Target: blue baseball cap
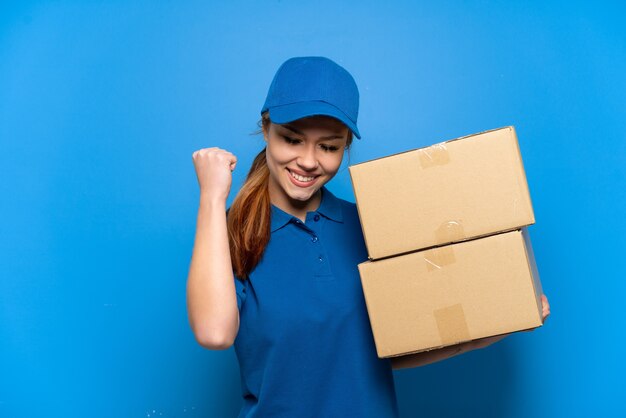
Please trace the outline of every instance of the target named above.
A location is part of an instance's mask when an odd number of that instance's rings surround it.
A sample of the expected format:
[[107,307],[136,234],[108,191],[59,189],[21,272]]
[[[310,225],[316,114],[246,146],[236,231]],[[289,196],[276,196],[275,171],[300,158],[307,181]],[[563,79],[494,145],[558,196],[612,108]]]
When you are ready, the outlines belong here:
[[284,62],[277,71],[270,86],[261,114],[268,110],[272,122],[280,124],[287,123],[305,117],[316,115],[324,115],[336,118],[345,124],[359,140],[361,136],[356,125],[359,105],[359,92],[355,81],[349,72],[329,58],[318,56],[307,57],[293,57]]

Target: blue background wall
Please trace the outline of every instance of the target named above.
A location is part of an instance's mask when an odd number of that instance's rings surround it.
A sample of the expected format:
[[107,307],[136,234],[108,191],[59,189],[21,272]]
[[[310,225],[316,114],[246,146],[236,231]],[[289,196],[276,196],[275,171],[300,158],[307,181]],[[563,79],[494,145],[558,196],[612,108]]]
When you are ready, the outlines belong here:
[[[209,352],[197,345],[187,322],[185,286],[195,230],[199,190],[190,154],[197,149],[216,145],[239,156],[232,189],[240,188],[254,155],[262,148],[262,137],[253,135],[271,78],[281,62],[292,56],[325,55],[345,66],[355,77],[362,93],[359,124],[363,139],[355,143],[350,158],[353,163],[505,125],[516,125],[537,221],[530,230],[544,288],[553,310],[545,326],[531,333],[518,333],[490,347],[426,367],[394,372],[402,417],[543,417],[626,416],[624,374],[624,303],[626,271],[623,261],[626,160],[626,31],[619,3],[537,2],[437,2],[436,6],[409,2],[276,1],[268,2],[2,2],[0,12],[0,417],[234,417],[240,405],[239,371],[233,349]],[[329,188],[341,197],[354,201],[346,161]]]

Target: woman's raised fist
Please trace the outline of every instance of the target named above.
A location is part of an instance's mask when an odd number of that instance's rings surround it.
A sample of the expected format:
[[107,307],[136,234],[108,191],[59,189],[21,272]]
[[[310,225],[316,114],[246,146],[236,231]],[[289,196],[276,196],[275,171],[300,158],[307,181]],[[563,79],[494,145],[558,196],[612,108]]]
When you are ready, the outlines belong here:
[[226,202],[232,182],[232,172],[235,168],[238,159],[231,152],[215,147],[199,149],[193,153],[192,157],[201,193],[211,199],[222,199]]

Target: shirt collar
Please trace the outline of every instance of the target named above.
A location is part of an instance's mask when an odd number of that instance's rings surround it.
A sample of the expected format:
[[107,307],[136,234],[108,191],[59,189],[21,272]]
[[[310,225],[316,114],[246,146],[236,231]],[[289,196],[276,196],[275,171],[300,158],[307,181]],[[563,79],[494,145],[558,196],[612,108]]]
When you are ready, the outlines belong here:
[[[322,186],[321,202],[316,212],[331,220],[338,222],[343,222],[343,216],[341,202],[333,193],[324,186]],[[273,204],[271,204],[271,233],[279,229],[288,223],[293,219],[297,219],[296,217],[284,211]]]

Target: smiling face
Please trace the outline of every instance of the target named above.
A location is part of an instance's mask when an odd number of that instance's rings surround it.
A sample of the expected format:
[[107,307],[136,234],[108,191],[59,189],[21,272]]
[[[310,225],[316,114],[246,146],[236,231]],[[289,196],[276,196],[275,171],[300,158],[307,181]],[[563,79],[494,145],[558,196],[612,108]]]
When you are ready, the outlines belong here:
[[271,202],[286,212],[303,219],[307,212],[316,210],[321,200],[321,189],[337,172],[341,164],[347,143],[349,128],[337,119],[325,116],[313,116],[282,124],[271,123],[268,131],[264,132],[267,144],[266,159],[270,174],[268,186]]

